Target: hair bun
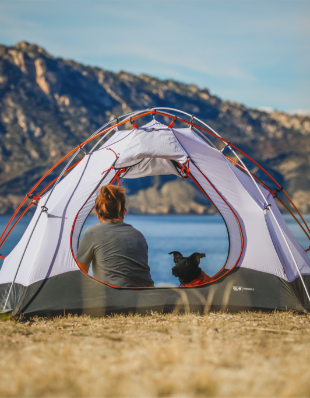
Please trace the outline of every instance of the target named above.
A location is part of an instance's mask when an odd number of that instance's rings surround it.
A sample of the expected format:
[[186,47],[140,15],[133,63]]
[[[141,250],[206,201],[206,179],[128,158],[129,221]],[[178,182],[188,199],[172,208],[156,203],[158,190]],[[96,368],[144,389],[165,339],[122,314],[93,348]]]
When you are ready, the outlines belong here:
[[102,187],[101,188],[96,199],[95,205],[95,209],[97,214],[100,219],[109,220],[116,220],[123,219],[126,201],[125,192],[124,188],[111,185],[107,185]]

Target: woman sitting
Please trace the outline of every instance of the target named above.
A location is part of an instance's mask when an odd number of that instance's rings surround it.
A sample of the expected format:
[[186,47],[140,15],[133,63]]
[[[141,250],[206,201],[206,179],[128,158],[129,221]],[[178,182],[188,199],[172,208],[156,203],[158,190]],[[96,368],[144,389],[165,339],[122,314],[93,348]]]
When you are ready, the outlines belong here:
[[125,189],[110,185],[101,187],[95,203],[95,210],[100,223],[87,228],[81,239],[77,254],[77,261],[80,266],[87,274],[92,261],[93,274],[95,278],[114,286],[125,287],[150,287],[155,285],[151,278],[150,271],[148,264],[148,246],[145,238],[142,233],[137,230],[130,225],[123,222],[126,211],[125,204]]

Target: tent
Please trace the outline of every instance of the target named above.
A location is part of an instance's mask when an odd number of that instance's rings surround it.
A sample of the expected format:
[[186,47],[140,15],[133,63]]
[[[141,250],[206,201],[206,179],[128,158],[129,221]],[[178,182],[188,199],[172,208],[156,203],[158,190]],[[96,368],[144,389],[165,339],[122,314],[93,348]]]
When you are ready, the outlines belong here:
[[[170,311],[177,307],[199,312],[205,308],[235,310],[309,310],[310,263],[306,251],[296,240],[288,228],[275,202],[277,194],[251,174],[238,154],[236,146],[218,135],[212,128],[193,116],[187,121],[187,113],[167,108],[152,108],[145,111],[133,112],[115,119],[100,129],[56,164],[32,189],[15,212],[15,218],[29,197],[31,202],[23,213],[33,204],[37,205],[34,216],[21,239],[4,261],[0,273],[0,293],[2,309],[12,308],[14,314],[35,315],[84,313],[96,316],[105,314],[153,311]],[[190,178],[209,199],[218,210],[226,224],[229,238],[229,252],[226,262],[210,283],[201,286],[184,288],[122,288],[109,285],[87,274],[77,266],[76,256],[80,234],[85,221],[93,208],[99,188],[123,178],[132,179],[146,176],[174,174],[182,178]],[[34,192],[49,172],[70,156],[71,157],[59,177],[36,196]],[[2,243],[21,216],[13,223],[13,217],[1,237]],[[153,114],[153,120],[138,128],[138,119]],[[224,145],[221,151],[206,136],[215,137]],[[170,120],[169,125],[161,123],[156,119],[157,115]],[[87,154],[86,145],[97,140],[96,144]],[[132,127],[123,131],[120,127],[130,122]],[[229,150],[233,151],[234,159],[224,154]],[[74,163],[76,156],[82,153],[84,158]],[[307,225],[303,229],[309,237],[309,229]],[[284,191],[278,184],[278,191]],[[108,133],[111,137],[104,141]]]

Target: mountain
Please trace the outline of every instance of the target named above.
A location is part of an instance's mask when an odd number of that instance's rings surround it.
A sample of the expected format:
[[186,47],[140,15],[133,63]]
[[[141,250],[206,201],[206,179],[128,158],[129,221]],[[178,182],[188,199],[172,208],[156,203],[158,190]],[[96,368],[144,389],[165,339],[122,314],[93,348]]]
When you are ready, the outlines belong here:
[[[310,211],[310,116],[290,115],[276,112],[268,113],[260,110],[248,108],[238,103],[222,100],[205,89],[171,80],[162,80],[146,75],[137,76],[123,71],[115,73],[52,56],[42,48],[34,44],[21,42],[11,47],[0,45],[0,214],[11,213],[19,201],[44,172],[67,152],[84,140],[99,127],[115,116],[131,111],[156,106],[163,106],[181,109],[200,118],[263,165],[285,188],[304,212]],[[176,181],[174,176],[163,177],[155,176],[126,182],[130,198],[130,210],[136,212],[210,212],[210,207],[205,198],[190,185],[180,185],[183,181]],[[58,174],[56,169],[49,181]],[[252,165],[250,170],[258,171]]]

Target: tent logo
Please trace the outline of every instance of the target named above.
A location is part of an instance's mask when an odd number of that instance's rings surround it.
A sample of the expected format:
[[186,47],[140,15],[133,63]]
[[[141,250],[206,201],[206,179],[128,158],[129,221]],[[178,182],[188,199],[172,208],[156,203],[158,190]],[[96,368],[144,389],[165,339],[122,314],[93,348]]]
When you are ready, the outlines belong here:
[[240,286],[234,286],[232,287],[234,291],[254,291],[254,288],[248,288]]

